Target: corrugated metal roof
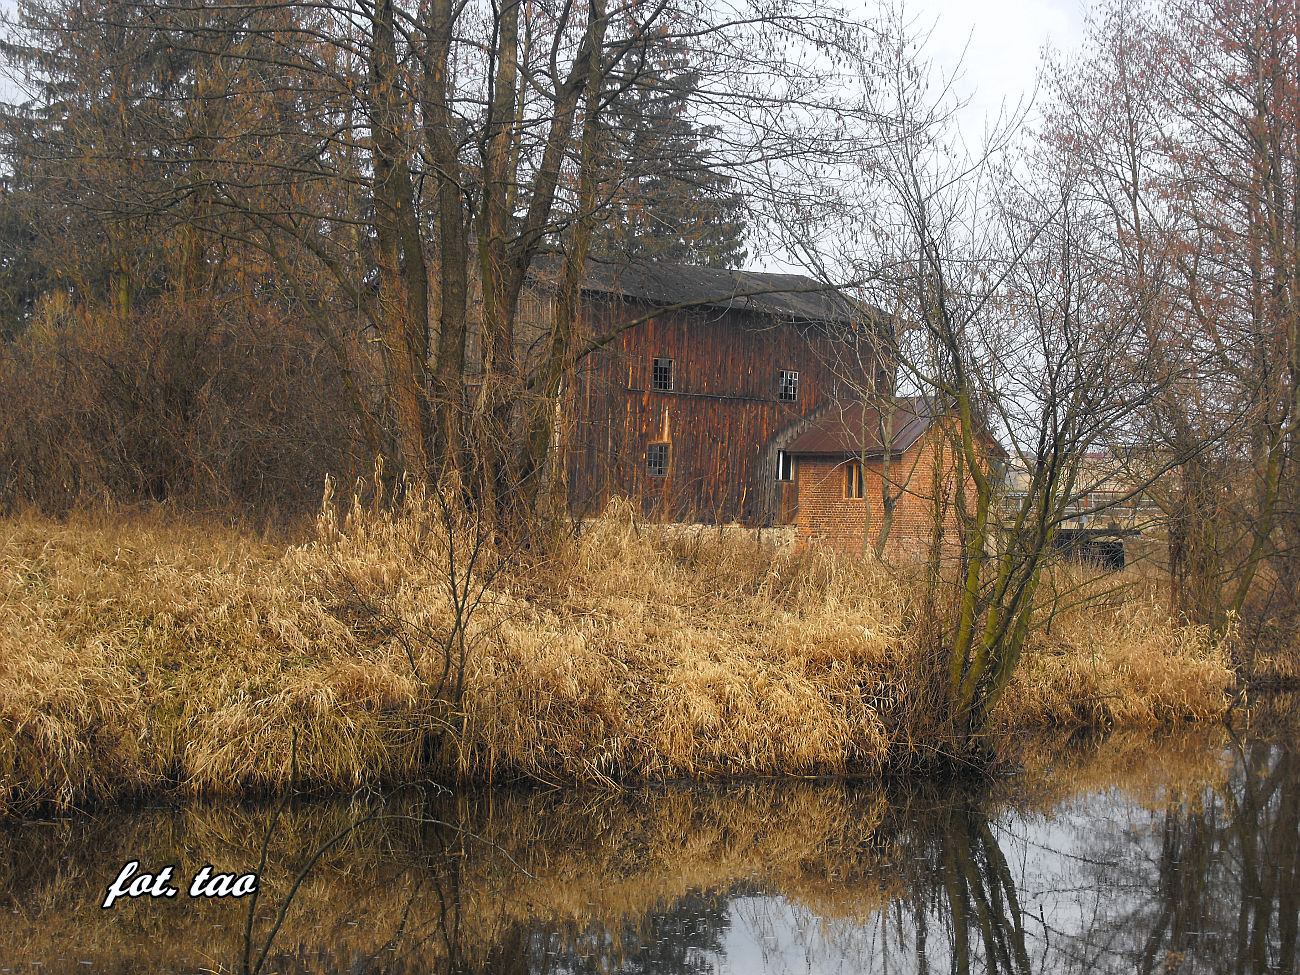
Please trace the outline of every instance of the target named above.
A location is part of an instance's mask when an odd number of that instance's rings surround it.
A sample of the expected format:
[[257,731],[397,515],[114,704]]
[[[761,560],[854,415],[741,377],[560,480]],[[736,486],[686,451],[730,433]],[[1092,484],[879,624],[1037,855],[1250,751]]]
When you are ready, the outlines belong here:
[[886,408],[888,428],[882,423],[882,410],[877,406],[859,402],[844,404],[830,404],[811,419],[808,428],[784,447],[789,454],[804,456],[881,456],[886,451],[881,434],[887,428],[890,432],[886,439],[891,453],[898,454],[910,449],[932,424],[931,408],[924,397],[895,397],[892,409]]
[[[651,304],[738,309],[804,321],[850,323],[869,319],[885,320],[884,314],[873,307],[846,297],[841,290],[804,275],[746,271],[659,262],[614,262],[590,259],[582,288],[589,293],[601,293],[637,299]],[[538,258],[534,263],[533,274],[536,279],[553,283],[560,267],[557,259]]]

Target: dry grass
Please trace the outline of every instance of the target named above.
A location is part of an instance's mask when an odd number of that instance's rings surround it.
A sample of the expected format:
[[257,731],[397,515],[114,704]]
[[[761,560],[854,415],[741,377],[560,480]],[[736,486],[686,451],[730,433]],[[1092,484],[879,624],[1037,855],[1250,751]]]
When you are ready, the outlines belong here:
[[1293,688],[1300,687],[1300,629],[1293,624],[1287,632],[1277,632],[1269,635],[1275,638],[1256,648],[1255,652],[1249,656],[1249,676],[1253,683],[1259,686],[1269,686]]
[[[159,789],[209,795],[298,787],[335,791],[420,778],[587,780],[875,772],[908,740],[905,702],[919,633],[917,589],[908,576],[875,565],[758,544],[739,533],[663,534],[640,524],[619,505],[542,562],[514,562],[493,580],[467,634],[472,644],[459,711],[433,689],[452,619],[445,574],[447,547],[434,506],[413,501],[398,511],[323,516],[310,540],[292,547],[200,521],[116,513],[54,521],[33,514],[0,525],[0,804],[17,813],[43,803],[74,804]],[[1230,676],[1224,656],[1203,631],[1176,626],[1150,599],[1128,598],[1103,611],[1081,607],[1057,614],[1050,634],[1039,634],[998,717],[1002,725],[1157,724],[1222,714]]]
[[[1234,633],[1217,639],[1208,626],[1176,625],[1167,616],[1166,601],[1140,578],[1119,597],[1085,599],[1088,582],[1073,581],[1075,605],[1057,616],[1051,628],[1035,633],[1001,708],[1001,720],[1010,726],[1027,723],[1040,725],[1145,728],[1185,721],[1213,719],[1225,713],[1225,690],[1233,681],[1229,666],[1228,644]],[[1113,587],[1113,579],[1097,583]]]

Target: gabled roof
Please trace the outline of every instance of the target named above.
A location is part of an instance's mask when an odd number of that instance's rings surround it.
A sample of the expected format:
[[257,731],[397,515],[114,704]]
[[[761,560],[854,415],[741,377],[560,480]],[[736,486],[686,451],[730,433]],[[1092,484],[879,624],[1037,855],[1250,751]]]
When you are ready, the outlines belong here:
[[[660,262],[628,262],[588,259],[583,291],[629,298],[657,305],[737,309],[808,322],[852,323],[885,318],[884,314],[871,306],[846,297],[842,291],[805,275],[746,271]],[[560,267],[557,259],[538,258],[534,263],[534,276],[545,281],[554,281]]]
[[886,443],[891,454],[898,455],[913,447],[933,423],[933,412],[925,397],[894,397],[892,408],[884,407],[885,418],[883,423],[881,404],[867,404],[860,401],[846,404],[831,403],[810,419],[808,428],[784,447],[786,452],[798,456],[854,457],[858,456],[877,457],[885,455]]

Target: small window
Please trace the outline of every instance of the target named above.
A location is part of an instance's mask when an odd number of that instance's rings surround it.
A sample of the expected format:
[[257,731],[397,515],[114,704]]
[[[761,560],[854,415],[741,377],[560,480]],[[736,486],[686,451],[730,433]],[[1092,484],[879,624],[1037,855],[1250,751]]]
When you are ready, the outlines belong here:
[[654,357],[652,368],[652,389],[660,391],[672,391],[674,387],[674,377],[673,372],[674,360],[670,358]]
[[670,445],[666,443],[657,443],[649,445],[647,456],[647,474],[652,477],[666,477],[668,473],[670,454]]
[[777,466],[776,479],[779,481],[788,482],[793,480],[793,459],[791,455],[783,450],[778,450],[777,455]]
[[778,395],[779,401],[790,402],[795,402],[798,398],[799,372],[790,370],[780,370]]
[[861,499],[865,496],[863,474],[861,463],[854,460],[845,466],[845,497],[849,499]]

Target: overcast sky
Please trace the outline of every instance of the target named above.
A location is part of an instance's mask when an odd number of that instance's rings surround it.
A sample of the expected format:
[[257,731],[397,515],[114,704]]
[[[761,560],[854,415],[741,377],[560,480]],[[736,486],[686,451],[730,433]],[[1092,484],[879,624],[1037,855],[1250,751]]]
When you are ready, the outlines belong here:
[[961,92],[971,100],[963,121],[963,128],[974,127],[967,135],[978,137],[985,118],[995,118],[1004,99],[1010,107],[1022,96],[1031,95],[1044,47],[1049,44],[1063,54],[1075,50],[1082,39],[1084,18],[1092,5],[1091,0],[905,0],[910,17],[915,17],[917,29],[932,29],[928,52],[937,67],[949,72],[961,64]]
[[[985,116],[995,116],[1004,98],[1011,104],[1032,90],[1043,47],[1049,43],[1061,50],[1071,50],[1080,42],[1083,19],[1092,0],[905,0],[907,12],[916,19],[917,28],[933,29],[929,51],[937,66],[949,72],[962,63],[962,92],[972,99],[962,125],[975,127],[970,134],[977,137]],[[13,11],[14,0],[0,0],[0,11]],[[868,0],[862,5],[868,9],[874,5]],[[9,89],[0,78],[0,90]]]

